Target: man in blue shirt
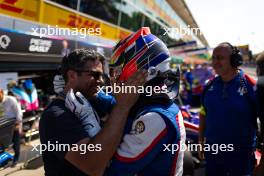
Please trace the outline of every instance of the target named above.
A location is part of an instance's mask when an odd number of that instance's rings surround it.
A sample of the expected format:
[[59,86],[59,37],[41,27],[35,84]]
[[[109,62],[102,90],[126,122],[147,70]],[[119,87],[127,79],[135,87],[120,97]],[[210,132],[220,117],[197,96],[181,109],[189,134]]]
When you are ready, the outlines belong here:
[[258,137],[259,137],[258,141],[260,150],[262,155],[261,157],[259,166],[256,169],[256,176],[263,176],[264,174],[264,53],[262,53],[264,52],[260,53],[256,59],[257,65],[257,77],[258,75],[257,88],[258,106],[259,117],[260,119],[261,125],[261,129],[260,133]]
[[211,80],[205,88],[202,98],[203,111],[201,111],[200,122],[199,140],[202,145],[205,143],[211,145],[216,144],[229,147],[221,150],[217,154],[209,151],[205,151],[206,167],[206,172],[208,176],[243,175],[251,175],[254,167],[255,161],[254,151],[256,144],[256,127],[257,112],[255,91],[256,89],[255,81],[238,68],[242,63],[242,58],[237,48],[228,43],[222,43],[214,49],[212,64],[218,76]]

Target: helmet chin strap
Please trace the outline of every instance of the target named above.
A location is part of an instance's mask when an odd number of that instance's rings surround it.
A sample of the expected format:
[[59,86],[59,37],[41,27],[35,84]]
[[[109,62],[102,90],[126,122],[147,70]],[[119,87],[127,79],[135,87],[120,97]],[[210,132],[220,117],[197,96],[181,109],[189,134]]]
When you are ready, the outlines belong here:
[[175,70],[170,70],[164,73],[163,73],[165,78],[164,83],[167,87],[167,89],[168,93],[167,93],[170,98],[171,99],[175,99],[179,94],[180,78],[180,72],[179,68]]
[[178,96],[179,92],[180,76],[180,71],[178,67],[176,70],[172,70],[170,67],[170,59],[166,59],[166,60],[156,66],[150,66],[148,69],[148,74],[147,81],[145,85],[148,86],[166,86],[167,91],[167,95],[171,98],[169,99],[174,99]]

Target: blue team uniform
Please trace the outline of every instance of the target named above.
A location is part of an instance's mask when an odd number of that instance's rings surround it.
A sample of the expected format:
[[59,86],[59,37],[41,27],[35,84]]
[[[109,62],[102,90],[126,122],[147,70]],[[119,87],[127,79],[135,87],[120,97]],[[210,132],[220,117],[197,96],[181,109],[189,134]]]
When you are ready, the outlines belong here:
[[225,152],[225,151],[214,154],[206,151],[207,171],[207,175],[226,175],[226,173],[233,175],[250,175],[254,164],[254,151],[256,143],[256,120],[257,116],[256,111],[255,81],[241,71],[233,80],[226,83],[224,83],[220,77],[217,77],[208,84],[211,85],[207,88],[202,100],[206,113],[205,117],[206,125],[205,137],[208,144],[233,144],[234,151]]
[[180,145],[185,143],[185,131],[182,116],[177,106],[172,102],[167,106],[153,105],[144,107],[142,111],[133,117],[129,116],[124,132],[122,141],[106,173],[107,176],[132,176],[136,174],[145,176],[156,175],[164,176],[175,175],[182,175],[183,170],[183,151],[177,151],[173,155],[171,151],[164,151],[164,144],[176,144]]

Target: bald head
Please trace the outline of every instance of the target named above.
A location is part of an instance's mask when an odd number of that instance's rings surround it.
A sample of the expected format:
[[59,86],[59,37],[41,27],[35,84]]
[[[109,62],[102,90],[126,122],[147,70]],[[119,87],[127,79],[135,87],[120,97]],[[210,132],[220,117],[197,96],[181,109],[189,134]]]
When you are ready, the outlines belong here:
[[217,47],[216,46],[214,50],[222,50],[222,52],[226,52],[227,53],[231,56],[231,55],[233,51],[232,47],[229,43],[225,42],[222,42],[224,43],[220,43]]
[[231,62],[231,57],[233,50],[232,46],[229,44],[225,42],[226,43],[220,43],[213,51],[213,57],[212,63],[213,67],[218,75],[223,75],[231,71],[233,72],[233,71],[237,69],[237,68],[232,67]]
[[220,44],[216,47],[214,48],[213,53],[213,60],[216,59],[214,60],[229,59],[229,60],[232,58],[230,58],[232,54],[232,50],[233,50],[231,46],[229,45],[231,44],[226,43],[222,43]]

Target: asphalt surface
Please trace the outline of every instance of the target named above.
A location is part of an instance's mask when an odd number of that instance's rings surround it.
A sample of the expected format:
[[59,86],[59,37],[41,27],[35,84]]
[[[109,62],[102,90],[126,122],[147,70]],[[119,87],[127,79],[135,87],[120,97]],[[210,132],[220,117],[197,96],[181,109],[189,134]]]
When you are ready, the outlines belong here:
[[[0,176],[43,176],[44,174],[43,166],[40,167],[36,169],[27,169],[24,167],[26,162],[27,161],[34,158],[39,155],[41,154],[32,148],[35,148],[33,147],[40,144],[40,143],[39,139],[37,139],[25,144],[21,144],[21,152],[20,157],[18,163],[15,167],[8,167],[0,171]],[[6,151],[12,154],[13,154],[13,151],[10,149]]]

